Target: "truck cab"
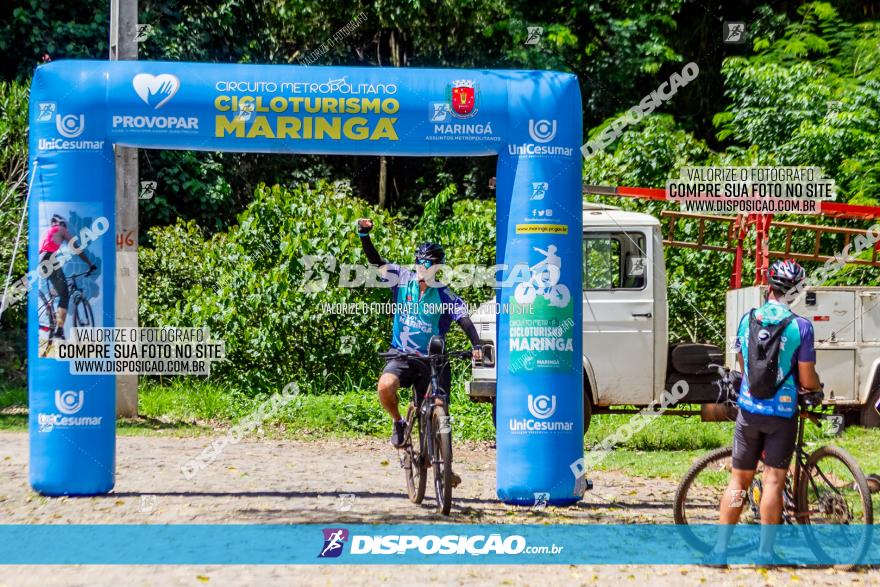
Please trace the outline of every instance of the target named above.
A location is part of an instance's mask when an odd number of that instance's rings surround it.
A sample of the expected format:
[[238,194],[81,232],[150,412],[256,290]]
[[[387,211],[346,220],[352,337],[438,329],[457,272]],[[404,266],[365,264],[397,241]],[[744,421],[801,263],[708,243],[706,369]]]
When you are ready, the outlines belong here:
[[[666,278],[660,222],[651,215],[623,210],[610,206],[584,202],[582,212],[584,259],[582,292],[584,352],[583,363],[586,412],[599,413],[612,406],[646,406],[658,399],[668,386],[669,375],[668,318]],[[495,401],[495,368],[475,367],[467,389],[473,401]],[[494,342],[496,338],[496,318],[493,304],[487,302],[472,317],[482,339]],[[711,358],[723,364],[723,353],[717,348]],[[707,345],[690,345],[698,348],[698,354],[705,355]],[[709,375],[702,383],[710,384],[715,375]],[[714,399],[714,391],[708,389],[708,395]]]

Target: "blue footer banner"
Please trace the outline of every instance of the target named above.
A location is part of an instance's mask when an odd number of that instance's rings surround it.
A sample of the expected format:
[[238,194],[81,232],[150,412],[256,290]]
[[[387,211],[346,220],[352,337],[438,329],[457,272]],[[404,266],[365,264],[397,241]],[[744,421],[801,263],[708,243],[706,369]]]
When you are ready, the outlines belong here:
[[671,525],[310,525],[0,525],[0,564],[460,564],[698,564],[709,561],[708,553],[724,543],[727,564],[752,564],[768,560],[758,553],[762,539],[773,546],[774,562],[793,565],[880,564],[880,544],[872,526],[762,526]]

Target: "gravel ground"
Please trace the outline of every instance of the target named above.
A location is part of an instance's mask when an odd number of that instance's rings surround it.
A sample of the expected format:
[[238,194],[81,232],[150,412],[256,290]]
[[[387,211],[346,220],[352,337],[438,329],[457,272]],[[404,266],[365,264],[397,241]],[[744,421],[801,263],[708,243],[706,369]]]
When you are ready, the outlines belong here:
[[[676,483],[668,480],[632,478],[621,473],[596,473],[592,477],[596,487],[577,507],[536,510],[507,506],[495,500],[494,451],[489,444],[463,444],[456,447],[455,458],[463,483],[456,491],[451,517],[438,516],[430,507],[418,507],[407,501],[396,450],[376,439],[296,441],[288,440],[247,440],[228,446],[218,459],[189,481],[180,473],[180,465],[199,454],[212,440],[208,437],[182,438],[167,436],[119,437],[116,487],[111,495],[89,498],[45,498],[31,491],[27,482],[27,434],[0,432],[0,523],[135,523],[158,524],[205,523],[575,523],[672,523],[671,503]],[[0,575],[0,585],[248,585],[289,584],[349,586],[415,580],[426,584],[545,584],[565,582],[576,585],[604,583],[666,585],[716,584],[721,585],[781,585],[790,584],[845,585],[880,584],[880,571],[848,573],[825,569],[784,569],[769,571],[745,567],[724,570],[675,566],[445,566],[432,569],[413,566],[117,566],[4,567]]]

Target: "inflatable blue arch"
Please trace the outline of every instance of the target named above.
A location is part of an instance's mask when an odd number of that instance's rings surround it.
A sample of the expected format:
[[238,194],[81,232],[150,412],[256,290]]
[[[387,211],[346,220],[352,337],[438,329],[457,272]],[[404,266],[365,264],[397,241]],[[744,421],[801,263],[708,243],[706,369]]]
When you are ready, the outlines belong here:
[[[207,64],[151,62],[61,61],[38,67],[33,79],[30,103],[30,155],[32,194],[29,209],[29,268],[37,271],[41,261],[40,245],[55,214],[66,218],[71,232],[80,236],[90,259],[95,259],[99,270],[80,281],[98,326],[113,327],[116,266],[114,146],[217,151],[400,156],[497,156],[497,263],[541,267],[497,291],[502,310],[498,322],[497,495],[506,503],[533,504],[537,497],[555,505],[576,502],[582,493],[573,465],[583,457],[582,303],[581,96],[575,75],[546,71],[409,69]],[[110,492],[115,478],[115,376],[71,374],[70,363],[42,355],[41,300],[45,279],[29,293],[29,330],[30,484],[44,495],[89,495]],[[69,275],[83,269],[73,254],[62,270]]]

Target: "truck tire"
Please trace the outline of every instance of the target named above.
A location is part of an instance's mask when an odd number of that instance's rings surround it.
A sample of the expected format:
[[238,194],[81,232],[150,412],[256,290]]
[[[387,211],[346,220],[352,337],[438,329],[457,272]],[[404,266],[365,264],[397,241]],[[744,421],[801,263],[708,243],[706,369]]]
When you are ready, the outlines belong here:
[[592,401],[589,387],[587,386],[585,380],[583,403],[584,401],[583,414],[583,431],[584,437],[586,437],[590,426],[592,415]]
[[869,394],[866,404],[862,406],[860,416],[860,423],[862,427],[869,428],[875,428],[880,427],[880,413],[874,408],[880,396],[880,382],[875,381],[871,394]]
[[[591,421],[592,413],[592,401],[589,387],[585,380],[584,393],[583,422],[584,426],[584,436],[586,437]],[[492,398],[491,402],[492,408],[492,418],[493,426],[497,431],[497,413],[496,404],[497,396]]]

